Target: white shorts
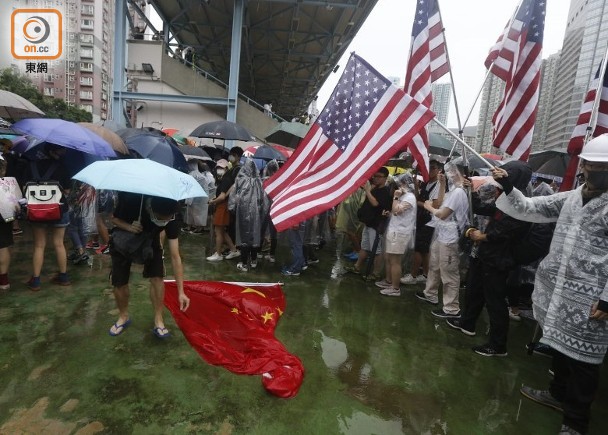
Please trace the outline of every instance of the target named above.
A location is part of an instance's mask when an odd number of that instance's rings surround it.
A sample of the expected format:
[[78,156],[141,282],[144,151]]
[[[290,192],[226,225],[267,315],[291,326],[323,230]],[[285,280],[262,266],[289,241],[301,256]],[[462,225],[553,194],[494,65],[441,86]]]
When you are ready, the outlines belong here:
[[[371,252],[376,238],[376,230],[370,227],[365,226],[362,233],[361,249],[366,251]],[[383,251],[383,237],[380,237],[378,243],[377,249],[376,250],[376,254],[381,254]]]
[[411,241],[411,234],[402,233],[393,231],[387,231],[385,238],[385,253],[390,254],[397,254],[401,255],[404,254],[410,245]]

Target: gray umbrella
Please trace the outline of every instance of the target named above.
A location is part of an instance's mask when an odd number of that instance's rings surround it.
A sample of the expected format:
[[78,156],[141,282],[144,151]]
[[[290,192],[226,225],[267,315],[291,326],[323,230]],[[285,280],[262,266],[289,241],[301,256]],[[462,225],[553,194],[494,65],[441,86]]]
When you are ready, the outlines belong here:
[[289,146],[293,148],[297,146],[301,139],[305,137],[311,126],[296,122],[282,122],[269,132],[265,138],[269,142]]
[[4,90],[0,90],[0,117],[2,118],[11,119],[15,121],[26,118],[40,118],[45,114],[37,107],[26,99],[14,93]]
[[191,160],[212,161],[212,159],[207,152],[202,149],[203,148],[186,145],[179,145],[178,148],[184,155],[187,161]]

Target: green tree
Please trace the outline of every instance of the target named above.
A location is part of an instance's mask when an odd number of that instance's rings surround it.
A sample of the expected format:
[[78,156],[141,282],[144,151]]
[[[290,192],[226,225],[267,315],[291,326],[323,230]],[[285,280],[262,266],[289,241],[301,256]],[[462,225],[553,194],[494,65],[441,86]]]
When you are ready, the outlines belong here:
[[86,111],[70,105],[61,99],[42,95],[34,85],[25,75],[14,72],[10,67],[0,71],[0,89],[6,90],[14,93],[26,99],[43,111],[47,118],[58,118],[75,122],[92,122],[92,114]]

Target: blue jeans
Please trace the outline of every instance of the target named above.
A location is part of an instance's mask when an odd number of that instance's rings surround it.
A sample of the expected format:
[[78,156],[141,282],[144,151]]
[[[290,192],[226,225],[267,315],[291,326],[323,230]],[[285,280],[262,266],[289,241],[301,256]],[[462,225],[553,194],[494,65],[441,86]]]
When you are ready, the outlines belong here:
[[67,228],[67,232],[69,237],[72,242],[73,248],[77,251],[81,249],[86,245],[87,239],[84,230],[83,222],[82,218],[78,217],[72,216],[70,211],[70,222]]
[[290,228],[287,233],[292,255],[292,264],[286,268],[288,270],[292,272],[301,272],[303,265],[304,267],[305,261],[303,251],[304,225],[300,223],[298,229],[294,229]]

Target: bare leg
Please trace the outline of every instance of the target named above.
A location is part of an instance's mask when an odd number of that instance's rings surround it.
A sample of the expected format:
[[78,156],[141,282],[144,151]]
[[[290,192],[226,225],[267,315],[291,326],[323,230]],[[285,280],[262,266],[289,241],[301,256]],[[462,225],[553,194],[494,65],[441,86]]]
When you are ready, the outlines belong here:
[[96,224],[99,238],[102,242],[106,246],[109,242],[109,234],[108,229],[105,223],[103,214],[101,213],[97,213],[96,218]]
[[[412,277],[416,277],[420,268],[423,264],[423,256],[424,255],[419,252],[414,252],[414,253],[412,261],[411,272],[410,272]],[[428,273],[428,257],[427,260],[427,266],[426,270]]]
[[225,231],[223,226],[216,226],[214,227],[215,235],[215,252],[221,255],[222,251],[222,247],[224,242],[224,231]]
[[[129,319],[128,307],[129,299],[129,285],[127,284],[122,286],[113,288],[113,291],[116,303],[119,313],[118,319],[115,324],[111,327],[110,332],[113,334],[120,334],[119,330],[121,329],[121,325],[124,325]],[[115,325],[119,325],[118,329]]]
[[8,247],[0,249],[0,275],[7,274],[9,269],[11,256],[10,258],[10,251]]
[[53,243],[56,255],[58,269],[60,273],[67,273],[67,256],[65,247],[64,242],[64,237],[66,229],[64,226],[60,228],[53,228],[52,233],[53,239]]
[[[399,289],[400,285],[400,281],[402,270],[401,265],[402,255],[398,254],[388,254],[388,260],[387,262],[390,268],[390,280],[394,289]],[[389,272],[387,272],[387,277],[389,274]]]
[[155,327],[163,329],[165,328],[163,317],[164,301],[164,295],[165,291],[163,278],[159,277],[150,278],[150,298],[153,306],[154,312],[154,321]]
[[34,246],[32,262],[33,270],[33,276],[38,277],[40,276],[44,260],[44,254],[46,243],[46,229],[44,226],[36,225],[32,225],[33,237],[33,242]]

